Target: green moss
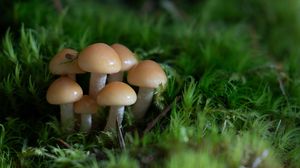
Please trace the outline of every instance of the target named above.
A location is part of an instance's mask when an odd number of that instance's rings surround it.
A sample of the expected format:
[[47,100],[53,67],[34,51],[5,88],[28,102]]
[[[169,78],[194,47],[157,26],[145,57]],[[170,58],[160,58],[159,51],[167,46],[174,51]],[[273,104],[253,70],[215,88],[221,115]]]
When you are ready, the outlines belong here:
[[[163,9],[158,9],[156,15],[141,15],[138,11],[108,3],[99,3],[91,0],[85,2],[73,1],[65,1],[66,8],[61,14],[55,11],[50,1],[40,2],[33,1],[13,3],[12,17],[16,27],[9,28],[1,39],[0,60],[0,108],[0,167],[215,167],[298,167],[300,147],[300,115],[299,110],[300,90],[299,54],[300,26],[298,16],[299,3],[295,0],[282,1],[246,1],[232,0],[228,1],[212,0],[193,5],[185,4],[186,20],[174,19]],[[56,77],[50,74],[47,67],[50,59],[62,48],[67,47],[79,50],[94,42],[123,43],[135,52],[140,59],[153,59],[162,65],[168,76],[168,83],[165,88],[158,89],[153,103],[145,120],[150,123],[164,108],[171,106],[170,111],[145,135],[140,134],[148,123],[136,126],[131,115],[127,112],[124,123],[126,150],[121,151],[115,134],[95,130],[88,135],[83,133],[63,134],[60,129],[58,115],[58,107],[49,105],[44,98],[49,85]],[[87,89],[87,76],[82,74],[80,84]],[[100,116],[106,116],[104,108]]]

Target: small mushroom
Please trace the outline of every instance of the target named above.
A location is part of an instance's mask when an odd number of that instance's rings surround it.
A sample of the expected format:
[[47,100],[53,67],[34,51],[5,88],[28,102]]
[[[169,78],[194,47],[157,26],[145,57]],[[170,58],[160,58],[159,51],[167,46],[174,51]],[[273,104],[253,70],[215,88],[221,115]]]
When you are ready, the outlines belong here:
[[89,132],[91,128],[92,124],[92,115],[90,114],[93,114],[97,112],[98,106],[95,100],[90,97],[91,96],[85,95],[79,100],[80,101],[75,102],[74,107],[75,109],[75,113],[80,114],[81,114],[81,121],[80,130],[84,132]]
[[139,62],[138,61],[135,56],[134,53],[125,46],[121,44],[117,44],[117,43],[110,46],[116,51],[120,58],[121,62],[121,69],[119,72],[111,74],[108,77],[108,82],[119,81],[123,81],[123,79],[124,71],[128,71],[130,69],[135,65]]
[[[128,85],[122,82],[112,82],[108,84],[107,84],[99,93],[97,97],[97,103],[102,106],[111,106],[110,109],[108,118],[107,123],[104,130],[110,130],[116,128],[116,125],[117,117],[120,124],[122,123],[124,112],[124,106],[128,106],[134,104],[136,101],[137,97],[135,91]],[[121,127],[121,125],[118,126]]]
[[84,49],[83,50],[79,55],[78,61],[80,68],[86,71],[91,73],[89,91],[89,95],[94,99],[96,99],[97,95],[98,92],[104,87],[106,82],[107,74],[115,73],[119,72],[121,68],[121,64],[120,59],[117,53],[111,47],[106,44],[102,43],[96,43],[91,45]]
[[56,79],[50,86],[47,91],[46,99],[50,104],[59,105],[60,105],[61,125],[63,130],[69,132],[73,131],[74,127],[74,118],[73,103],[81,99],[81,98],[83,94],[82,88],[73,80],[68,77],[61,77],[57,79]]
[[64,49],[63,49],[52,58],[49,65],[49,69],[52,74],[59,75],[66,75],[71,78],[71,79],[76,80],[76,74],[85,73],[79,66],[78,63],[77,58],[78,52],[72,49],[66,48]]
[[139,87],[139,89],[136,102],[133,106],[132,111],[134,116],[137,120],[141,120],[144,116],[151,103],[153,97],[154,91],[154,89],[160,87],[158,86],[163,85],[167,82],[167,78],[165,73],[159,64],[151,60],[146,60],[142,61],[131,69],[128,73],[127,79],[129,84],[134,85]]

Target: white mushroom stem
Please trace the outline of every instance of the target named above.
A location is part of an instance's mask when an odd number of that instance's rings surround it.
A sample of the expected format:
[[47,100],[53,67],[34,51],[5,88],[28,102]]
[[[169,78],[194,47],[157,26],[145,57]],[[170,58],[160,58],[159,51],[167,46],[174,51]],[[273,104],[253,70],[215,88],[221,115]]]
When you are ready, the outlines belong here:
[[60,113],[61,124],[62,130],[66,131],[67,132],[72,132],[74,128],[74,115],[73,104],[71,103],[67,103],[69,104],[61,104],[60,107],[61,112]]
[[152,88],[140,87],[138,92],[137,99],[136,103],[133,105],[132,110],[134,116],[137,120],[141,120],[144,116],[150,105],[151,104],[154,92],[154,88]]
[[93,99],[96,99],[98,92],[104,87],[106,82],[107,74],[95,73],[91,73],[90,79],[89,94]]
[[76,81],[76,74],[67,74],[68,77],[73,80]]
[[92,124],[92,115],[90,114],[81,114],[81,123],[80,130],[84,132],[89,132],[91,128]]
[[109,115],[107,121],[107,123],[104,130],[106,131],[110,130],[114,130],[116,127],[116,123],[118,117],[119,125],[120,123],[119,127],[123,126],[121,124],[123,119],[124,111],[125,107],[123,106],[111,106],[110,108]]
[[108,78],[108,83],[116,81],[123,81],[124,72],[122,71],[115,73],[109,75]]

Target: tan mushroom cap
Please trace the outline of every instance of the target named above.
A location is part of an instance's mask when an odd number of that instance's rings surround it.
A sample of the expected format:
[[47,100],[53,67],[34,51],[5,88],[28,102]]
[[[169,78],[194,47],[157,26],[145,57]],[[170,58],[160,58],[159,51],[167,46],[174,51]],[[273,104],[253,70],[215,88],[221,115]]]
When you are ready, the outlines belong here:
[[51,104],[63,104],[72,103],[77,101],[80,100],[83,94],[82,88],[80,87],[81,86],[71,79],[67,77],[61,77],[57,79],[50,85],[50,86],[47,91],[46,100]]
[[122,66],[121,69],[121,71],[126,71],[133,67],[134,65],[138,63],[138,61],[135,56],[133,52],[125,46],[121,44],[119,44],[117,43],[110,46],[116,51],[120,58]]
[[89,96],[88,95],[84,95],[80,100],[74,103],[74,109],[75,113],[82,114],[91,114],[96,113],[98,109],[98,105],[97,105],[96,101]]
[[78,61],[80,68],[81,68],[86,71],[94,73],[102,73],[107,74],[116,73],[120,71],[121,67],[121,62],[119,57],[117,53],[111,47],[106,44],[102,43],[95,43],[85,48],[79,55]]
[[79,67],[77,58],[78,52],[72,49],[66,48],[64,49],[62,49],[59,53],[54,56],[50,62],[49,67],[49,69],[52,74],[61,75],[71,74],[86,73]]
[[130,84],[141,87],[153,88],[157,88],[160,84],[164,85],[167,81],[167,78],[165,73],[159,64],[151,60],[146,60],[142,61],[131,69],[128,73],[127,79]]
[[137,98],[135,91],[128,85],[122,82],[112,82],[108,84],[98,93],[97,99],[97,103],[100,105],[105,106],[124,106],[131,105],[135,103]]

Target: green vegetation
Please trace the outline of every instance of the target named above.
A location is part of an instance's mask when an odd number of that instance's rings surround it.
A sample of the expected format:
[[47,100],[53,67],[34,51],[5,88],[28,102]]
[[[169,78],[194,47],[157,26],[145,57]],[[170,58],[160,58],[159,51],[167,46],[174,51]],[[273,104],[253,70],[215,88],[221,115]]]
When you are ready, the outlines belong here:
[[[0,52],[0,106],[0,167],[158,167],[259,167],[299,167],[300,153],[300,73],[299,65],[300,43],[300,3],[296,0],[253,0],[249,1],[231,0],[204,0],[195,5],[183,5],[181,10],[185,11],[184,20],[174,19],[167,10],[159,9],[155,14],[143,15],[136,10],[113,4],[90,1],[67,2],[63,13],[56,12],[51,2],[30,1],[13,3],[10,17],[15,26],[8,29],[3,37]],[[87,135],[83,133],[63,134],[59,128],[58,107],[50,105],[45,100],[46,90],[55,77],[49,73],[47,66],[53,55],[65,46],[79,50],[94,42],[104,42],[110,44],[117,42],[124,44],[134,51],[141,59],[153,59],[162,64],[168,75],[169,81],[165,90],[158,90],[153,104],[148,112],[145,123],[137,126],[132,119],[131,113],[126,113],[124,124],[126,150],[120,149],[116,134],[96,130]],[[147,125],[167,107],[172,109],[149,132],[142,134]],[[87,90],[87,75],[80,75],[80,84]],[[105,117],[99,126],[104,127]]]

